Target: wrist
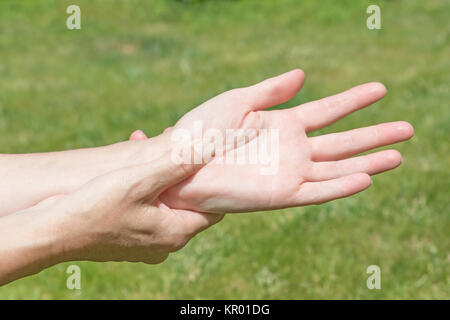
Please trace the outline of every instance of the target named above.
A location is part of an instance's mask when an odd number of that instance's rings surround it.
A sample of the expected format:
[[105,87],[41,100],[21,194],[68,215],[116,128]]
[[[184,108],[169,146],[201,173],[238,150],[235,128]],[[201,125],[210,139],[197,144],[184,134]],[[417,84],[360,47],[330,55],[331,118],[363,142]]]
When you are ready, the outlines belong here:
[[167,131],[157,136],[152,137],[148,139],[136,141],[129,141],[129,146],[128,155],[125,160],[122,164],[121,167],[143,164],[144,163],[150,162],[160,157],[166,153],[170,148],[170,135]]
[[2,234],[0,241],[0,255],[2,259],[0,266],[0,285],[7,283],[21,277],[37,273],[44,269],[59,263],[65,261],[61,245],[64,242],[65,236],[63,232],[54,233],[54,223],[46,211],[31,208],[0,219],[0,234]]
[[[40,238],[43,242],[39,246],[46,252],[45,259],[42,263],[48,266],[68,261],[81,260],[91,260],[90,254],[91,248],[95,246],[95,239],[96,235],[94,229],[97,229],[91,224],[91,212],[84,212],[85,208],[77,203],[71,203],[71,199],[64,196],[52,204],[43,208],[33,208],[23,211],[24,219],[26,213],[31,219],[30,227],[36,235],[36,238]],[[98,176],[124,167],[146,163],[158,158],[165,154],[170,147],[170,135],[165,132],[159,135],[142,141],[131,141],[121,142],[107,146],[102,152],[105,159],[110,159],[107,168],[103,162],[99,162],[98,172],[92,176]]]
[[49,250],[48,261],[52,265],[64,262],[82,260],[90,260],[86,253],[90,246],[93,239],[93,231],[94,227],[91,223],[91,214],[88,209],[79,203],[71,203],[69,198],[65,197],[47,209],[41,215],[42,217],[41,224],[46,224],[45,231],[48,235],[48,241],[51,245]]
[[51,205],[34,211],[32,207],[30,212],[25,212],[23,213],[29,215],[29,219],[32,220],[29,225],[30,234],[32,234],[32,239],[39,239],[35,242],[43,258],[42,263],[45,268],[63,262],[70,261],[70,258],[75,247],[75,229],[73,223],[70,222],[70,218],[68,213],[60,211],[57,206]]

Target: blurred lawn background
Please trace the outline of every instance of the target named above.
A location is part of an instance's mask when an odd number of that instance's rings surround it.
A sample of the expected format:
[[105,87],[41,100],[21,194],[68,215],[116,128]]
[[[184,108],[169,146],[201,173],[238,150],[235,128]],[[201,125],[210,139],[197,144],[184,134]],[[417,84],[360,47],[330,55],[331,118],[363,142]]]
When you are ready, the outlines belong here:
[[[388,95],[382,101],[318,133],[338,131],[389,121],[408,120],[414,125],[416,134],[413,140],[395,147],[403,153],[404,164],[395,171],[375,177],[373,187],[359,195],[324,205],[262,213],[226,216],[223,222],[200,235],[160,266],[125,263],[77,263],[82,269],[82,291],[66,290],[66,263],[0,288],[0,298],[67,299],[109,298],[126,299],[156,298],[219,299],[245,298],[297,299],[450,298],[449,182],[450,178],[449,136],[450,30],[450,2],[443,0],[351,1],[316,0],[194,1],[156,0],[150,1],[74,0],[1,0],[0,7],[0,153],[37,152],[103,145],[126,139],[134,129],[140,128],[150,135],[157,134],[199,103],[227,89],[250,84],[297,67],[306,71],[307,81],[300,95],[281,107],[288,107],[335,93],[367,81],[381,81],[388,87]],[[66,7],[72,4],[80,5],[83,29],[70,31],[66,27]],[[371,3],[381,6],[382,30],[368,30],[366,9]],[[381,267],[381,290],[368,290],[366,268],[373,263]]]

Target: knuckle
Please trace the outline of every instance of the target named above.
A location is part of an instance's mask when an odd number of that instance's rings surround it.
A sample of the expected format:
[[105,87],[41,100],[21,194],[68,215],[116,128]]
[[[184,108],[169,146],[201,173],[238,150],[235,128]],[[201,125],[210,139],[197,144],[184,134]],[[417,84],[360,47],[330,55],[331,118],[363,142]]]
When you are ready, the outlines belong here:
[[276,82],[277,83],[273,83],[268,90],[268,94],[271,96],[275,97],[282,96],[285,90],[283,86],[280,83]]
[[269,97],[278,96],[283,93],[283,88],[278,81],[274,81],[270,79],[261,83],[261,89],[264,94]]
[[354,137],[354,136],[350,134],[347,134],[343,136],[342,142],[343,148],[350,150],[356,149],[355,148],[356,143]]

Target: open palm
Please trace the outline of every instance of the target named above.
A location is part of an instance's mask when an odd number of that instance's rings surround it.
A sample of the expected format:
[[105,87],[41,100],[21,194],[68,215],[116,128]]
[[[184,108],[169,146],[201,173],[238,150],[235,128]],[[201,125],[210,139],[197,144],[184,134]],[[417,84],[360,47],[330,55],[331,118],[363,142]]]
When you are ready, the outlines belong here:
[[[276,129],[279,134],[279,148],[275,151],[279,160],[276,171],[272,174],[261,174],[263,165],[259,164],[223,164],[219,158],[208,164],[194,175],[160,195],[160,200],[171,208],[187,209],[205,212],[241,212],[274,209],[320,203],[352,195],[369,187],[371,183],[370,175],[396,168],[402,161],[400,153],[394,150],[387,150],[357,157],[352,156],[371,149],[409,139],[413,134],[413,127],[408,122],[394,122],[343,132],[308,138],[307,133],[329,125],[352,112],[367,106],[382,98],[387,91],[381,83],[370,83],[358,86],[342,93],[289,109],[265,111],[266,109],[290,100],[300,89],[304,81],[304,73],[300,70],[294,70],[285,74],[264,81],[251,87],[236,89],[226,92],[206,102],[188,113],[178,121],[174,128],[193,130],[194,121],[202,120],[203,129],[213,128],[221,130],[230,129]],[[249,149],[262,138],[256,137],[247,144],[228,153],[242,154],[239,149]]]

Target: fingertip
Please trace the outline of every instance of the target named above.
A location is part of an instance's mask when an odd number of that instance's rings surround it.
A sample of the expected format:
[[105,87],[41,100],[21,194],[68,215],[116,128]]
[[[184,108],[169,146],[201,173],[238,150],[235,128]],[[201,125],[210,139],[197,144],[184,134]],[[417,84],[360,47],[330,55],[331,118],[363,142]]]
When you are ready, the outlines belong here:
[[370,175],[366,173],[358,173],[354,175],[354,178],[357,183],[362,189],[366,189],[368,187],[372,184],[372,179]]
[[370,84],[372,88],[373,92],[377,93],[378,95],[383,97],[385,96],[387,92],[387,88],[386,87],[383,83],[379,82],[372,82]]
[[293,98],[296,95],[303,85],[304,81],[304,72],[300,69],[295,69],[265,80],[249,87],[243,88],[245,90],[236,89],[231,92],[236,92],[247,97],[245,102],[254,110],[260,110],[275,106],[286,102]]
[[383,151],[385,152],[385,156],[388,162],[389,162],[392,164],[392,168],[398,167],[402,162],[403,161],[401,153],[399,151],[392,149],[390,150]]
[[410,139],[414,134],[414,128],[409,122],[403,121],[399,121],[397,127],[397,129],[402,135],[405,139]]
[[129,140],[135,141],[136,140],[142,140],[147,139],[147,137],[145,133],[141,130],[136,130],[130,135]]
[[349,196],[350,195],[363,191],[372,185],[372,179],[370,175],[366,173],[355,173],[345,177],[340,178],[343,179],[347,179],[348,187],[347,191]]
[[305,76],[303,71],[300,69],[293,69],[293,70],[286,72],[268,80],[270,81],[266,82],[271,84],[266,87],[273,96],[283,100],[283,102],[291,99],[300,90],[303,85]]
[[296,68],[287,73],[288,74],[293,78],[292,81],[296,84],[295,89],[295,93],[296,93],[300,90],[304,83],[305,78],[305,74],[303,70],[299,68]]
[[300,81],[304,79],[305,78],[305,74],[303,70],[299,68],[296,68],[292,70],[291,69],[290,73],[294,74]]
[[132,132],[129,137],[129,140],[136,140],[136,138],[139,132],[139,130],[136,130]]

